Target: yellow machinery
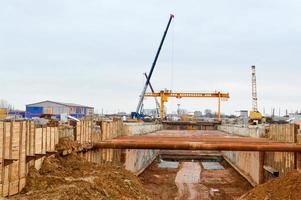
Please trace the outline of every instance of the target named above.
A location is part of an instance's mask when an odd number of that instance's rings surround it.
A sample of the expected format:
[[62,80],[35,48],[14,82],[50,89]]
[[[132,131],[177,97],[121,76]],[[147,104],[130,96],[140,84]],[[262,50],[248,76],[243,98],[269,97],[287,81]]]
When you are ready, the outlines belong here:
[[7,117],[8,109],[6,108],[0,108],[0,120],[3,119],[5,119]]
[[257,92],[256,75],[256,71],[255,66],[252,66],[251,71],[252,69],[252,111],[251,109],[249,117],[252,122],[260,122],[262,119],[262,115],[258,110],[258,105],[257,100],[258,100],[257,96]]
[[258,120],[258,121],[262,120],[262,114],[258,111],[250,111],[250,117],[249,115],[250,119],[251,120],[253,121]]
[[218,98],[218,118],[220,121],[221,117],[220,115],[221,111],[221,99],[226,99],[230,98],[229,93],[217,92],[211,92],[213,93],[207,92],[201,92],[203,93],[197,92],[173,92],[169,90],[163,90],[159,92],[144,93],[146,94],[143,96],[150,97],[160,97],[160,117],[162,121],[164,117],[164,103],[167,102],[169,97],[182,98],[186,97],[195,98]]

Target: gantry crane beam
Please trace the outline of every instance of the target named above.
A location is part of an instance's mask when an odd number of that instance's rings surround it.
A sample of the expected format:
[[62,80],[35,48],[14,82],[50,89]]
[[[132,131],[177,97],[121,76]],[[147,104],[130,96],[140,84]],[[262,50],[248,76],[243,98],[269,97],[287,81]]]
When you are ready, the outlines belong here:
[[221,98],[227,99],[231,97],[230,96],[229,93],[219,92],[174,92],[167,90],[163,90],[159,92],[144,93],[146,94],[143,96],[150,97],[160,97],[160,117],[162,121],[164,117],[164,103],[167,102],[169,97],[182,98],[218,98],[218,118],[220,121],[221,117],[220,115],[221,111]]

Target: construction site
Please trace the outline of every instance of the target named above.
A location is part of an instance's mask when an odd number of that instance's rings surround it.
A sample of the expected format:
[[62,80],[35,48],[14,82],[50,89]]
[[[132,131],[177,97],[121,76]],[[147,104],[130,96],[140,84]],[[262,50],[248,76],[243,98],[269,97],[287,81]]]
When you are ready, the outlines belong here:
[[[138,83],[142,90],[136,92],[139,97],[136,108],[130,108],[131,112],[110,112],[98,111],[92,106],[48,100],[27,104],[24,109],[16,109],[5,101],[0,102],[0,199],[45,200],[85,199],[124,200],[269,200],[301,200],[301,113],[295,111],[277,115],[273,107],[270,116],[262,109],[259,95],[262,85],[258,84],[258,75],[263,69],[251,63],[247,67],[248,76],[241,78],[249,81],[244,87],[251,98],[244,96],[240,98],[250,106],[248,110],[242,109],[241,105],[235,105],[235,115],[222,110],[230,102],[233,94],[237,99],[238,94],[229,93],[229,84],[221,84],[218,88],[225,88],[221,90],[207,91],[206,85],[193,85],[185,91],[173,89],[154,88],[153,76],[161,76],[154,73],[158,69],[157,64],[176,16],[171,13],[164,27],[153,32],[159,32],[161,37],[148,73],[143,73],[143,85]],[[197,110],[188,112],[181,108],[185,106],[178,103],[183,99],[192,99],[213,102],[215,108],[204,107],[204,113]],[[177,101],[177,110],[173,111],[167,105],[173,99]],[[125,84],[118,86],[118,90],[127,90]],[[149,108],[145,105],[151,101],[155,107]],[[119,104],[125,103],[120,95]],[[42,97],[49,97],[46,90]],[[93,93],[89,98],[97,98]],[[104,94],[103,99],[111,98]]]

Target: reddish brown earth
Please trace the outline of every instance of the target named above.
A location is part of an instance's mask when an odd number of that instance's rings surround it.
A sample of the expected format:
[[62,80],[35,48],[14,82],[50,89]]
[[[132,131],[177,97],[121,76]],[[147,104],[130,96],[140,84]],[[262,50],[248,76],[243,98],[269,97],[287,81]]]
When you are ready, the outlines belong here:
[[241,197],[239,200],[300,200],[301,198],[301,172],[299,171],[293,171],[284,176],[283,177],[272,180],[262,185],[260,185],[256,187]]
[[252,189],[252,186],[225,161],[221,163],[225,169],[221,170],[208,170],[202,169],[201,178],[201,183],[204,187],[203,188],[203,193],[208,192],[210,197],[206,199],[219,200],[235,200],[239,198],[239,197],[247,192]]
[[144,187],[150,195],[152,199],[157,200],[174,200],[177,195],[178,190],[176,184],[175,185],[175,180],[178,169],[162,169],[158,167],[158,162],[154,162],[141,174],[139,178],[140,178]]
[[[176,199],[180,200],[184,199],[211,200],[235,200],[245,193],[252,189],[251,185],[243,178],[228,164],[225,161],[221,164],[226,168],[223,170],[206,170],[202,168],[201,171],[200,182],[197,184],[193,183],[189,183],[183,184],[176,183],[177,172],[181,169],[161,169],[157,166],[158,162],[154,162],[140,177],[140,179],[146,189],[153,199],[163,200],[172,200]],[[183,167],[183,162],[179,165]],[[198,168],[196,164],[194,168]],[[184,187],[177,188],[182,185]],[[190,166],[186,166],[187,168],[192,167]]]

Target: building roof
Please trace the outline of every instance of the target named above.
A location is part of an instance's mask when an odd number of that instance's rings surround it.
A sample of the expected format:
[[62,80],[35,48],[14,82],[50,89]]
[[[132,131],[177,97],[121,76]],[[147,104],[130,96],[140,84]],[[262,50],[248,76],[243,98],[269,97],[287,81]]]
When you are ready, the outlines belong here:
[[37,104],[44,103],[48,102],[62,105],[69,107],[79,107],[90,108],[94,108],[94,107],[82,105],[73,103],[66,103],[53,101],[47,100],[45,101],[38,102],[36,103],[28,104],[25,106],[31,106]]

